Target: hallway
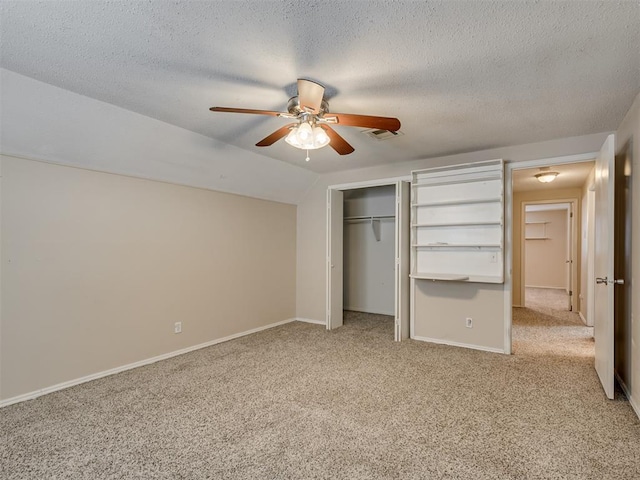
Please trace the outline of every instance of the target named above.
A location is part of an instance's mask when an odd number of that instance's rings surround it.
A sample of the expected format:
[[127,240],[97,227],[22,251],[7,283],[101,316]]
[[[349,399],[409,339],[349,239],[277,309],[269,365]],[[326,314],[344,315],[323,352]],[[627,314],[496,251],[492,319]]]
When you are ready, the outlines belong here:
[[560,289],[526,288],[525,308],[513,308],[513,352],[517,355],[531,355],[535,356],[548,355],[571,358],[575,357],[586,359],[593,365],[594,353],[593,328],[585,326],[578,313],[568,311],[568,296],[565,291]]

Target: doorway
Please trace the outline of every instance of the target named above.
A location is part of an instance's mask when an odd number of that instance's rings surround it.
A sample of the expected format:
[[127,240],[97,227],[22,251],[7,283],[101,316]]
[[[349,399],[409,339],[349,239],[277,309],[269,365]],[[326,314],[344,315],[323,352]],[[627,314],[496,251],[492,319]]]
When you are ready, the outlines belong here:
[[[579,315],[587,310],[588,300],[586,290],[581,285],[588,285],[589,281],[585,278],[587,274],[586,263],[587,254],[580,249],[584,247],[593,248],[593,242],[581,241],[588,235],[584,229],[587,223],[583,216],[589,212],[582,207],[587,204],[588,193],[594,182],[596,153],[594,153],[519,162],[506,164],[505,207],[506,222],[512,226],[506,231],[505,282],[505,350],[513,352],[512,336],[513,332],[512,317],[518,309],[526,305],[524,288],[526,283],[522,267],[525,248],[524,243],[545,242],[546,240],[524,240],[527,227],[524,220],[525,208],[523,204],[566,203],[573,203],[574,222],[575,226],[572,230],[572,243],[574,247],[572,254],[572,270],[573,312]],[[549,183],[542,183],[536,175],[548,171],[556,173],[554,181]],[[539,226],[529,226],[529,235],[534,236],[535,230],[544,228]],[[568,313],[568,301],[565,309]]]
[[535,304],[552,305],[558,310],[577,311],[578,283],[578,261],[577,257],[578,245],[576,233],[578,229],[576,225],[577,198],[560,202],[550,201],[523,201],[522,206],[523,231],[521,247],[521,297],[525,307]]
[[[391,324],[394,340],[399,341],[409,337],[409,182],[397,180],[344,185],[328,187],[327,197],[327,329],[332,330],[340,327],[344,324],[345,311],[374,315],[386,315]],[[350,320],[358,317],[349,312]]]
[[353,189],[344,191],[343,212],[344,216],[343,237],[343,309],[355,312],[394,316],[395,212],[395,185],[382,186]]

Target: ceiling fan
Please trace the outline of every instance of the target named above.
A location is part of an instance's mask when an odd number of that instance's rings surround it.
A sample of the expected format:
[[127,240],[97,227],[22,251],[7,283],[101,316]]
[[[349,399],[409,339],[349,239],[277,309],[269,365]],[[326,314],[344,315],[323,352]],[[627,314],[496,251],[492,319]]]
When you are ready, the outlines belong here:
[[213,107],[209,110],[216,112],[244,113],[274,116],[291,119],[296,121],[280,128],[258,142],[255,146],[262,147],[269,146],[284,137],[286,142],[294,147],[306,150],[320,149],[328,144],[340,155],[347,155],[354,151],[353,147],[330,126],[337,125],[360,127],[391,131],[396,132],[400,127],[400,122],[397,118],[337,113],[330,113],[328,103],[324,98],[325,87],[317,82],[305,79],[297,79],[298,95],[290,99],[287,106],[287,112],[223,107]]

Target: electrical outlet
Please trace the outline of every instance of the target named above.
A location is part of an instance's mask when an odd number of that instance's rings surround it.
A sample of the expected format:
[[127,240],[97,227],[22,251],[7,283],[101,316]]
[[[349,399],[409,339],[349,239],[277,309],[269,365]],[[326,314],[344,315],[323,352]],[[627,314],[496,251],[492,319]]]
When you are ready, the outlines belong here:
[[176,334],[181,333],[182,329],[182,323],[180,322],[175,322],[174,327],[174,333]]
[[466,320],[466,327],[468,328],[472,328],[473,326],[473,319],[471,317],[467,317]]

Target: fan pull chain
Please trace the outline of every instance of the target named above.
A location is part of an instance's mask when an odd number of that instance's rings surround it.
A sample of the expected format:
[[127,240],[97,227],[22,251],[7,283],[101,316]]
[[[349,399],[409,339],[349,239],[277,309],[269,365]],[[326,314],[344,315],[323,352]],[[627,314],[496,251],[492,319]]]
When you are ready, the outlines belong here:
[[307,153],[307,157],[306,155],[305,161],[308,162],[310,161],[309,152],[308,148],[306,151]]

